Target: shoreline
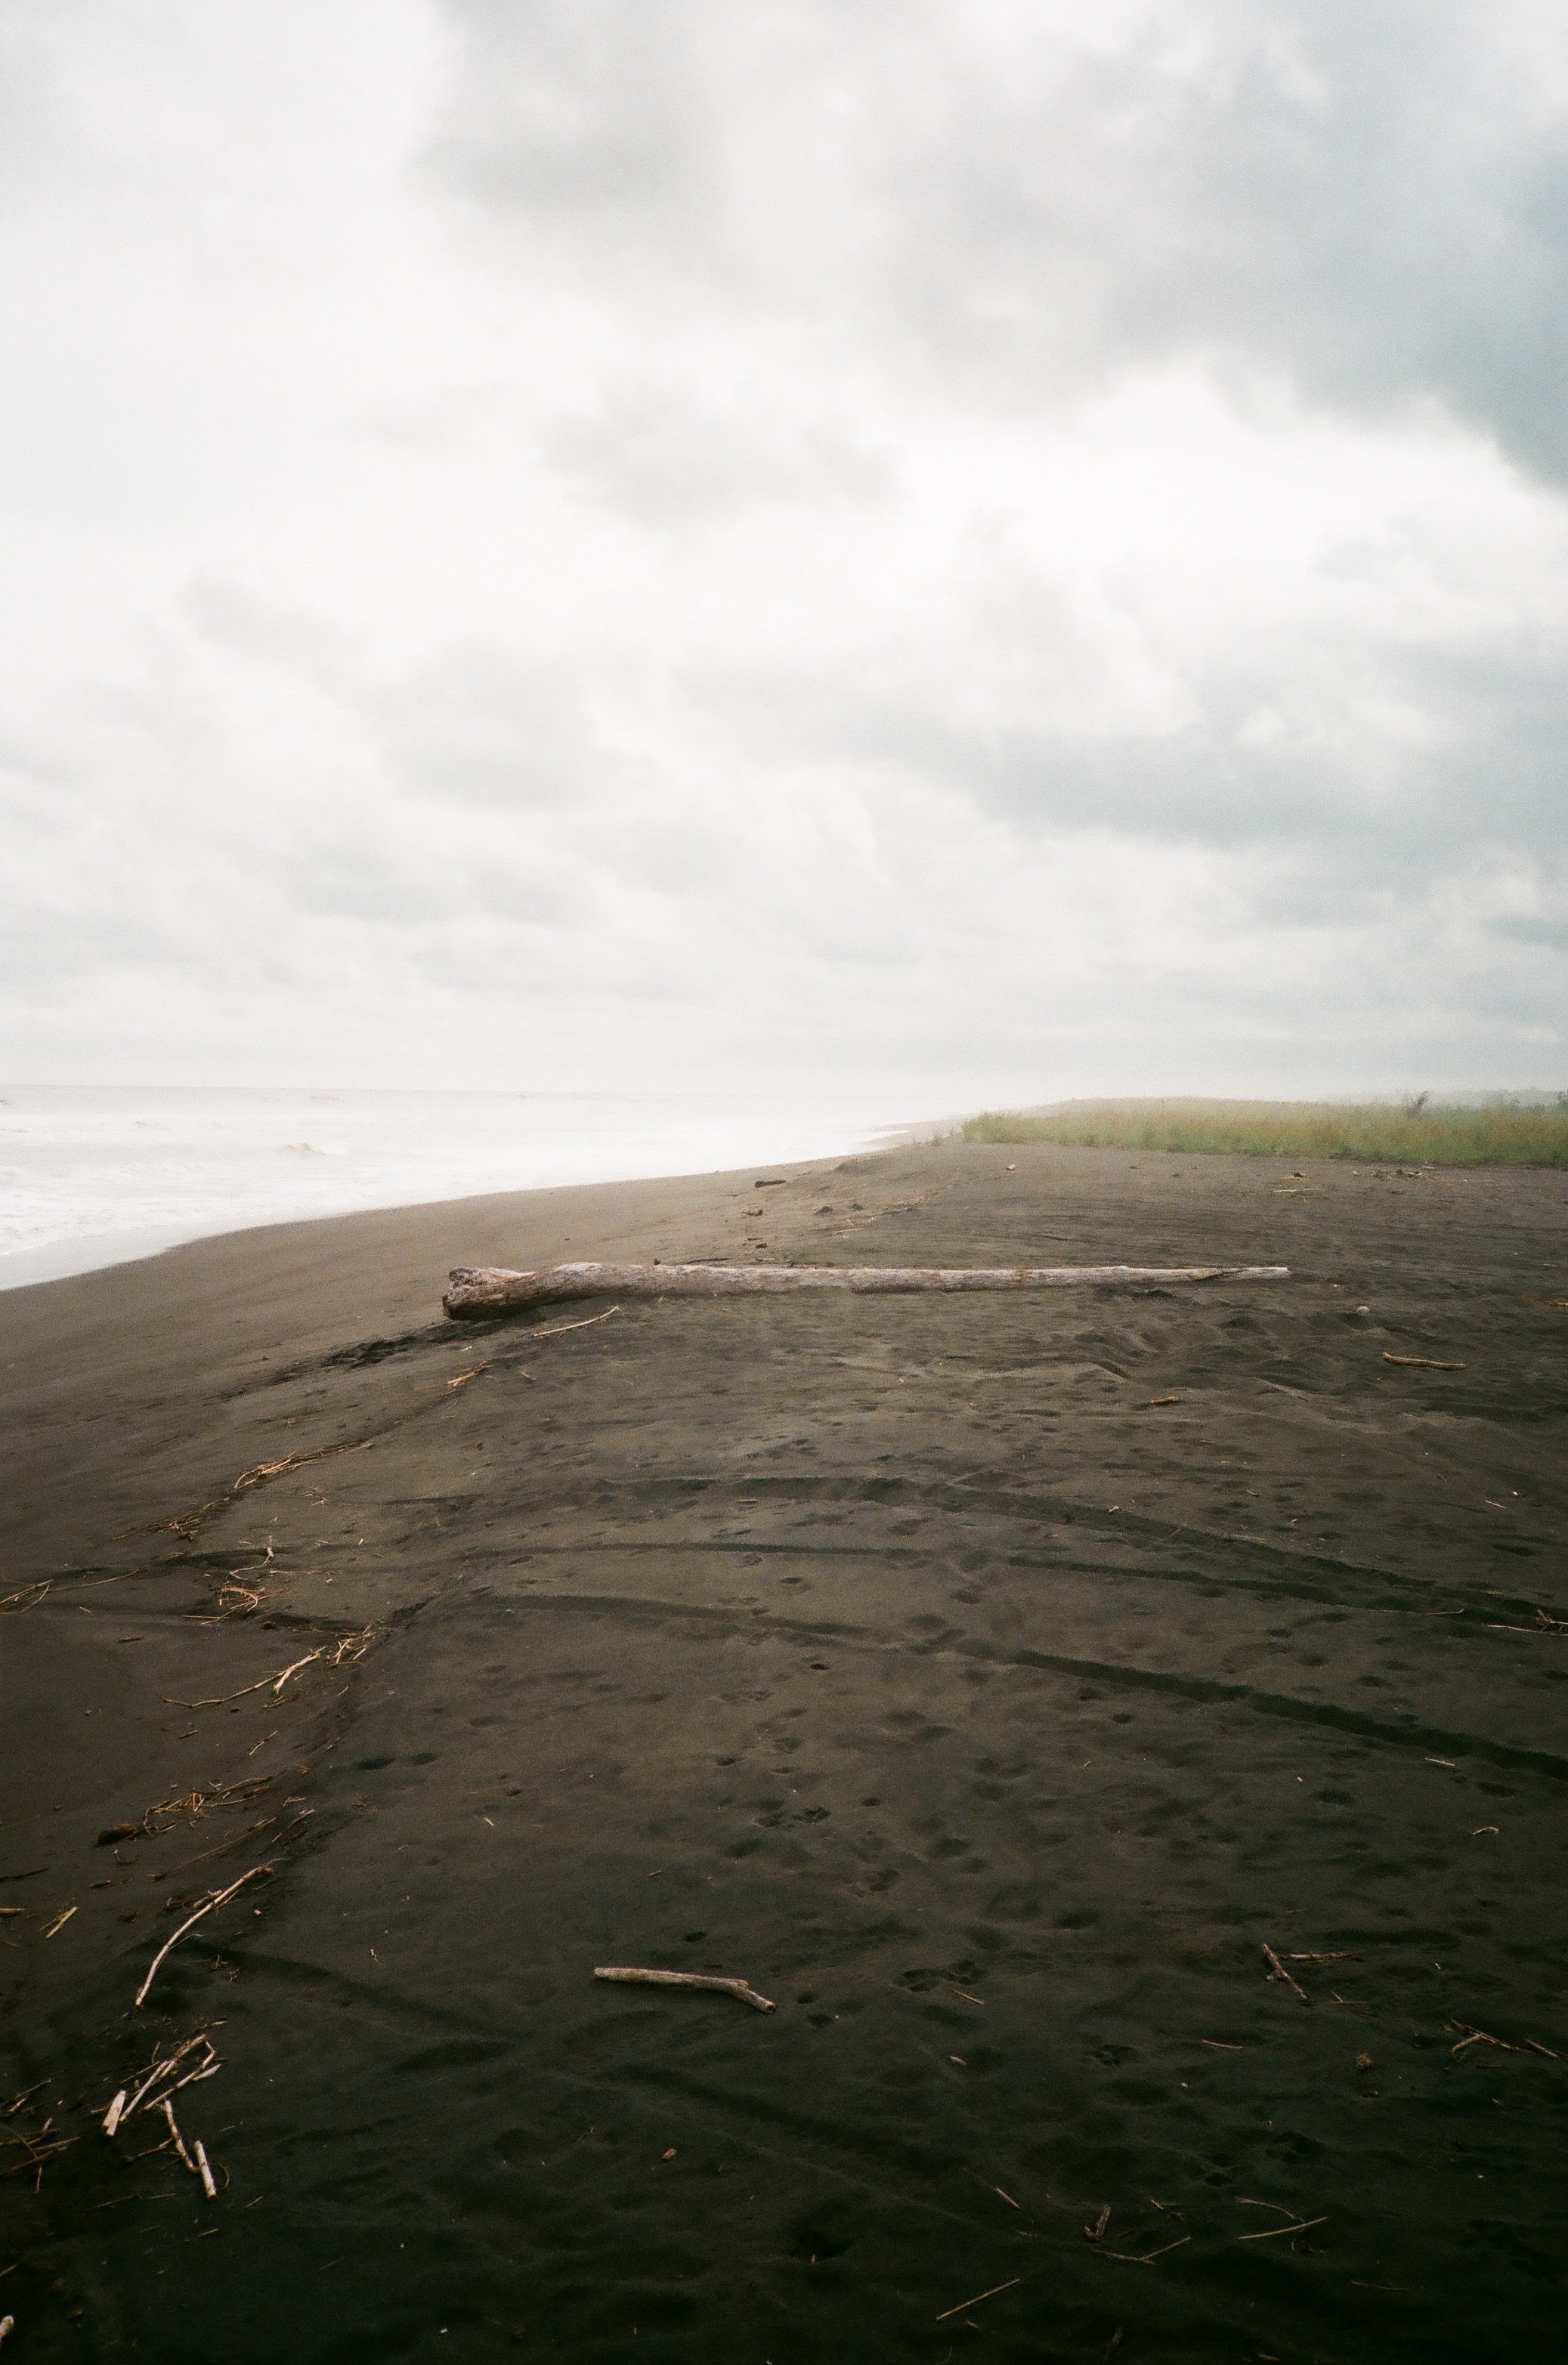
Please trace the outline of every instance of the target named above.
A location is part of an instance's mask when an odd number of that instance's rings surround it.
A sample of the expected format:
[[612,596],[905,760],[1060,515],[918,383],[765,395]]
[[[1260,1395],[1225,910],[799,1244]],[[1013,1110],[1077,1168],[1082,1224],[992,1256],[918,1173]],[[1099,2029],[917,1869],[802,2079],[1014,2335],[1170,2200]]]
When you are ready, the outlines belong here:
[[[1129,2356],[1333,2355],[1338,2365],[1548,2354],[1564,2297],[1550,2203],[1568,2050],[1556,1979],[1563,1752],[1561,1535],[1568,1508],[1562,1178],[1532,1172],[1294,1176],[1288,1161],[945,1144],[732,1172],[509,1194],[245,1230],[0,1297],[0,1513],[7,1698],[0,1823],[0,2097],[38,2169],[14,2180],[6,2303],[29,2354],[329,2364],[343,2355],[798,2364],[838,2353],[927,2365],[966,2302],[1003,2365],[1102,2353],[1119,2326]],[[854,1264],[1286,1262],[1290,1282],[1009,1295],[633,1301],[469,1327],[440,1313],[450,1266],[757,1258]],[[223,2067],[178,2098],[179,2125],[214,2161],[215,2202],[150,2132],[103,2135],[102,2108],[140,2067],[206,2029]],[[778,2006],[594,1981],[602,1964],[742,1978]],[[190,1930],[133,2008],[153,1955],[203,1901],[252,1871],[250,1886]]]
[[[15,1243],[0,1253],[0,1292],[159,1254],[165,1249],[238,1231],[547,1189],[721,1174],[760,1156],[787,1162],[867,1153],[929,1128],[859,1097],[807,1102],[733,1095],[283,1091],[231,1089],[12,1087],[0,1102],[9,1195],[6,1229]],[[70,1229],[50,1230],[68,1209]]]

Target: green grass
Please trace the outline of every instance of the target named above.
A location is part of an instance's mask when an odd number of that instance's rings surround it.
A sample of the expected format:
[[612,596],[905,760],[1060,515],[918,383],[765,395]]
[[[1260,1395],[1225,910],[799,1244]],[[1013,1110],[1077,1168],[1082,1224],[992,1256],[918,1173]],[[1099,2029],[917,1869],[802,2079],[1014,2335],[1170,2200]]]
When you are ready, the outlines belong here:
[[1183,1154],[1224,1153],[1410,1164],[1568,1166],[1568,1096],[1549,1106],[1429,1106],[1422,1099],[1401,1104],[1175,1100],[1069,1103],[1036,1114],[985,1113],[968,1121],[960,1131],[964,1141],[1002,1144],[1046,1141],[1075,1146],[1127,1148]]

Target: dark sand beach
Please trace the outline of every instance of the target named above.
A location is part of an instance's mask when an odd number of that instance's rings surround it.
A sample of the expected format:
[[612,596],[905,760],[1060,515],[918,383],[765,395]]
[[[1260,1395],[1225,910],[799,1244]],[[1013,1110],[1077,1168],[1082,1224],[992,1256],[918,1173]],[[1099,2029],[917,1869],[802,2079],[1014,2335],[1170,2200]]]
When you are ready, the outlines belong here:
[[[536,2359],[745,2365],[974,2358],[1135,2365],[1558,2359],[1564,2352],[1568,2039],[1562,1833],[1568,1804],[1568,1253],[1564,1177],[950,1144],[799,1169],[758,1194],[749,1174],[487,1199],[243,1234],[0,1298],[4,1456],[0,1873],[0,2297],[17,2364],[137,2354],[164,2365]],[[980,1296],[628,1303],[464,1328],[440,1317],[449,1265],[662,1257],[878,1263],[1286,1261],[1289,1282]],[[221,2187],[208,2202],[150,2104],[106,2140],[98,2119],[131,2074],[205,2030],[223,2065],[174,2105]],[[597,1964],[689,1968],[745,1978],[778,2005],[595,1981]],[[131,2001],[159,1947],[210,1894],[261,1868],[173,1951],[140,2010]]]

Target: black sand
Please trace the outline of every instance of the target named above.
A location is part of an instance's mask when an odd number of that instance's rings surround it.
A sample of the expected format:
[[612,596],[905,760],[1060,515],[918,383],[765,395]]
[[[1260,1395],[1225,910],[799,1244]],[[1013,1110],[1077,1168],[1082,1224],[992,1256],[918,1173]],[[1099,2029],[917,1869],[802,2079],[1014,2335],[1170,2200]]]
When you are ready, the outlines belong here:
[[[18,2363],[136,2353],[164,2365],[363,2359],[892,2360],[1548,2360],[1568,2349],[1562,2231],[1568,2039],[1561,1835],[1567,1794],[1565,1578],[1565,1181],[1525,1172],[1405,1177],[1220,1159],[953,1146],[802,1171],[758,1196],[726,1177],[484,1201],[249,1234],[0,1299],[6,1463],[3,1594],[49,1581],[1,1616],[0,1991],[0,2297]],[[764,1238],[769,1256],[855,1261],[1288,1261],[1291,1283],[1038,1296],[644,1304],[550,1339],[562,1316],[472,1332],[437,1317],[448,1264],[734,1253]],[[225,2066],[178,2101],[225,2185],[209,2203],[142,2114],[108,2143],[96,2118],[129,2071],[207,2027]],[[607,1961],[744,1975],[779,2007],[594,1982]],[[130,2001],[156,1949],[204,1897],[257,1864],[275,1866],[190,1933],[138,2012]],[[223,1783],[242,1796],[113,1845],[99,1831]],[[242,1489],[238,1473],[344,1446]],[[317,1649],[280,1694],[254,1685]],[[1268,1976],[1271,1945],[1310,1999]]]

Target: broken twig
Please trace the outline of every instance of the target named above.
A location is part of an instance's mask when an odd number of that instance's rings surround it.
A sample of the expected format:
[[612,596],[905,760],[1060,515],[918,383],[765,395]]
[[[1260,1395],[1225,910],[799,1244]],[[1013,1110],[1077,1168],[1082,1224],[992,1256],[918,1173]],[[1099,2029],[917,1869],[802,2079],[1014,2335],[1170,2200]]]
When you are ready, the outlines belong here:
[[1277,1954],[1270,1945],[1264,1944],[1261,1949],[1271,1967],[1271,1978],[1283,1981],[1295,1992],[1304,2004],[1309,2004],[1311,2000],[1305,1990],[1285,1967]]
[[1191,2242],[1193,2236],[1183,2236],[1173,2242],[1148,2254],[1126,2254],[1106,2250],[1100,2253],[1103,2257],[1127,2263],[1151,2264],[1159,2258]]
[[1251,2242],[1277,2237],[1283,2235],[1293,2235],[1327,2222],[1327,2215],[1324,2214],[1311,2220],[1292,2222],[1276,2227],[1251,2234],[1243,2235],[1237,2237],[1239,2241]]
[[192,1702],[162,1696],[165,1703],[190,1709],[230,1703],[272,1686],[274,1697],[280,1694],[284,1684],[294,1675],[323,1656],[327,1648],[323,1645],[305,1655],[280,1672],[267,1675],[258,1681],[230,1695],[218,1696]]
[[966,2309],[1017,2285],[1022,2281],[1023,2278],[1014,2278],[941,2313],[935,2320],[939,2323],[962,2313]]
[[156,1955],[134,2000],[133,2008],[139,2008],[144,2001],[159,1968],[171,1951],[196,1923],[225,1903],[251,1880],[262,1874],[270,1875],[275,1867],[268,1864],[252,1867],[236,1882],[208,1900],[180,1926]]
[[172,2100],[165,2096],[159,2106],[166,2118],[172,2140],[184,2164],[193,2175],[198,2172],[176,2123]]
[[1462,2041],[1450,2049],[1455,2055],[1480,2042],[1517,2055],[1529,2049],[1554,2060],[1561,2058],[1560,2055],[1535,2039],[1526,2039],[1522,2045],[1516,2045],[1501,2039],[1471,2024],[1451,2021],[1449,2025],[1462,2032]]
[[664,1969],[619,1967],[596,1967],[593,1977],[603,1980],[689,1988],[727,1993],[762,2012],[772,2012],[777,2005],[750,1987],[745,1979]]

